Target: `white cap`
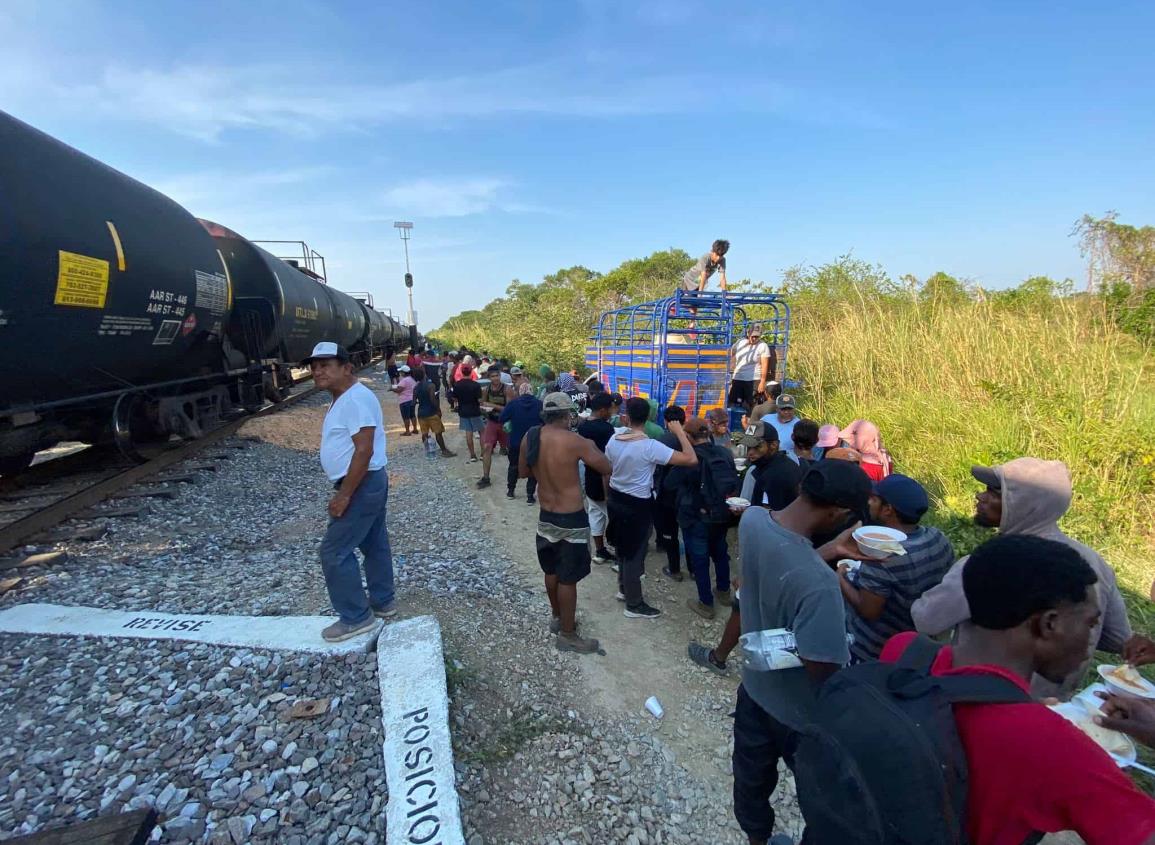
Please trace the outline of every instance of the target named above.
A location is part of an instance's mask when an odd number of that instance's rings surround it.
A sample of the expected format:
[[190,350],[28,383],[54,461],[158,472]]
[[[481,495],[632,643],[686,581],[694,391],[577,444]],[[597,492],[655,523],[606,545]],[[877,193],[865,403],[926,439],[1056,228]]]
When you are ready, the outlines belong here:
[[335,358],[346,362],[349,358],[348,352],[334,342],[321,342],[316,344],[310,356],[303,361],[303,365],[307,365],[316,359],[330,359]]
[[403,372],[406,373],[411,372],[411,368],[407,365],[403,365],[398,368],[399,372]]

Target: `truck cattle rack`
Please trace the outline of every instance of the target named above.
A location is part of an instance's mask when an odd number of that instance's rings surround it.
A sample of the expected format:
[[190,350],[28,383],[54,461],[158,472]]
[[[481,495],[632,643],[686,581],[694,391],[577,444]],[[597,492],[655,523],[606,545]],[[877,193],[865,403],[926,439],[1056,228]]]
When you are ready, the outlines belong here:
[[778,294],[737,292],[703,292],[678,290],[671,296],[602,313],[585,350],[585,362],[610,392],[616,392],[627,398],[636,396],[653,400],[662,408],[674,403],[684,407],[688,416],[700,416],[711,410],[727,407],[727,393],[730,381],[729,352],[735,342],[744,336],[750,323],[762,326],[762,338],[774,351],[775,369],[767,378],[785,385],[791,320],[789,304]]

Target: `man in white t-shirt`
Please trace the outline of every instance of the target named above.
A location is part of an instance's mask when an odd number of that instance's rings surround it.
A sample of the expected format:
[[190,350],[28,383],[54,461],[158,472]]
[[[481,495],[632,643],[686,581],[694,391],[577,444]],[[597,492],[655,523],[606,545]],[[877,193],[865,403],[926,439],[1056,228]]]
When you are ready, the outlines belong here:
[[648,605],[643,598],[640,581],[653,522],[653,477],[656,466],[696,466],[698,459],[680,424],[674,420],[667,423],[668,430],[677,437],[681,450],[677,452],[645,434],[645,425],[650,415],[650,403],[644,399],[635,396],[627,401],[625,407],[628,430],[619,432],[608,441],[605,452],[612,466],[608,495],[609,526],[619,563],[619,590],[617,598],[626,602],[625,616],[629,618],[655,618],[662,612]]
[[731,350],[729,364],[732,375],[728,398],[729,407],[743,407],[748,414],[752,408],[756,396],[765,393],[767,379],[774,376],[774,367],[771,348],[761,338],[761,327],[752,323],[747,330],[747,336],[735,343]]
[[[347,351],[334,342],[317,343],[311,356],[302,363],[310,369],[316,386],[331,393],[333,401],[324,418],[320,451],[321,466],[336,490],[328,505],[330,520],[319,552],[329,597],[340,619],[322,631],[323,639],[336,643],[373,630],[377,619],[394,615],[394,574],[386,520],[388,485],[386,446],[382,409],[378,398],[355,377]],[[368,595],[366,595],[355,550],[362,550]]]

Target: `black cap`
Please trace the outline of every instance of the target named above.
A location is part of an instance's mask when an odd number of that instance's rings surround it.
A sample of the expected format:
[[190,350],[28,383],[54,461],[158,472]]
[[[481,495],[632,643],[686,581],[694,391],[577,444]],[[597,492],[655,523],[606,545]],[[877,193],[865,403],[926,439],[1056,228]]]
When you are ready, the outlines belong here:
[[849,509],[855,514],[860,516],[867,512],[868,500],[872,490],[871,480],[857,464],[846,461],[828,461],[824,460],[814,463],[801,482],[802,492],[828,503]]
[[590,397],[587,404],[590,409],[594,411],[611,408],[613,404],[612,399],[609,394],[603,392],[594,395]]
[[760,421],[748,425],[738,444],[750,448],[759,445],[763,442],[779,443],[780,438],[776,428],[768,423]]

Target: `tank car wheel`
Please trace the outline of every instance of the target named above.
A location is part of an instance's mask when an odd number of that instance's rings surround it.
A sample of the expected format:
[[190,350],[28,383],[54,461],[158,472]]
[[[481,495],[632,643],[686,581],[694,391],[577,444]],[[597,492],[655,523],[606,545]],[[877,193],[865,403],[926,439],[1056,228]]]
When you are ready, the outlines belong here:
[[17,475],[27,469],[31,464],[36,454],[31,452],[18,455],[0,457],[0,475],[7,477]]
[[154,445],[166,442],[170,435],[159,429],[155,421],[148,416],[148,404],[144,396],[127,392],[119,397],[113,411],[112,428],[112,439],[119,451],[130,460],[143,463],[152,457],[143,453],[140,448],[148,443]]

